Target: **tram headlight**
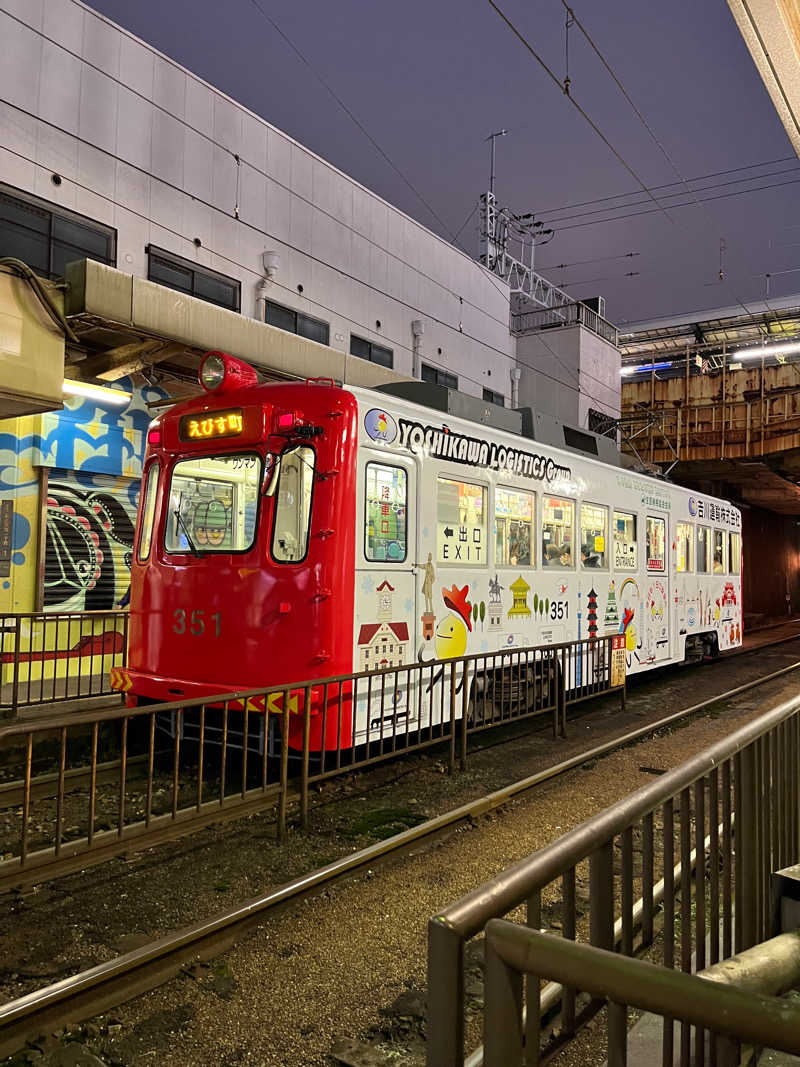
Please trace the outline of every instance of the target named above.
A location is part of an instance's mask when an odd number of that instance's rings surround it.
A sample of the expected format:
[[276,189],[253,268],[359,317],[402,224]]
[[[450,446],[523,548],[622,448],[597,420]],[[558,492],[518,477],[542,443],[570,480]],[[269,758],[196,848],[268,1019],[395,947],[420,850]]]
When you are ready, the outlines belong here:
[[200,367],[199,374],[200,385],[208,391],[216,389],[224,382],[226,374],[226,365],[221,355],[214,351],[206,356]]

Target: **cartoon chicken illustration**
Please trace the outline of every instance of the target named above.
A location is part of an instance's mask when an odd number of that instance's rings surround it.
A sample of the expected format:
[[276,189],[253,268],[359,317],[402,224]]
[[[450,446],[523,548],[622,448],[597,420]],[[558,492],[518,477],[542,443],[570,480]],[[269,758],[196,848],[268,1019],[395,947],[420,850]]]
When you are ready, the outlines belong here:
[[466,655],[467,633],[472,631],[471,618],[471,605],[467,600],[469,585],[459,589],[454,584],[452,588],[441,590],[445,606],[451,610],[440,622],[435,632],[435,649],[437,659],[457,658]]

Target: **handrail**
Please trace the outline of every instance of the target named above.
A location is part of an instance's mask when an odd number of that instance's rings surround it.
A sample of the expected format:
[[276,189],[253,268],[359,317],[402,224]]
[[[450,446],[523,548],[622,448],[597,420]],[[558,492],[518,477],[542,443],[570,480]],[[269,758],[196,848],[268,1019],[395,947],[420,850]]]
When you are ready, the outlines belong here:
[[505,914],[525,902],[536,889],[544,887],[569,868],[576,865],[652,810],[684,789],[800,710],[800,696],[785,702],[668,772],[584,822],[555,841],[464,896],[441,912],[432,922],[445,926],[460,937],[471,937],[479,931],[496,915]]
[[[503,662],[502,656],[517,658],[513,661],[517,667],[524,660],[530,664],[542,657],[555,662],[559,653],[579,649],[584,655],[593,647],[595,651],[605,647],[603,663],[610,663],[610,648],[613,635],[603,635],[596,638],[534,646],[522,646],[491,652],[479,652],[456,658],[426,660],[378,670],[366,670],[253,688],[221,691],[210,695],[182,698],[136,708],[112,708],[95,711],[62,713],[52,717],[0,724],[0,742],[15,734],[51,731],[67,721],[70,725],[111,721],[143,714],[242,701],[252,697],[278,695],[289,692],[330,687],[343,683],[375,680],[378,686],[382,677],[388,678],[409,671],[461,668],[469,672],[480,663],[485,664],[494,658],[499,660],[498,668],[509,666],[510,658]],[[614,693],[624,686],[609,686],[602,693]]]
[[[787,1001],[714,981],[700,975],[693,975],[521,926],[499,918],[489,921],[486,931],[485,1067],[508,1067],[522,1062],[523,1036],[521,1021],[522,974],[552,979],[610,1001],[621,1009],[631,1006],[763,1047],[800,1054],[800,1010]],[[798,934],[790,935],[796,957]]]

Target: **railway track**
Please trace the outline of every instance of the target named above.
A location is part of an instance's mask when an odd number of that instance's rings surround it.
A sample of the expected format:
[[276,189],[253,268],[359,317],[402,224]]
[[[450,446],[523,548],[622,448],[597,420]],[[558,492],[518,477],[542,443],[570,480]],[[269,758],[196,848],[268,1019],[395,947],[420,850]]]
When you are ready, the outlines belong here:
[[[14,779],[0,782],[0,808],[22,804],[25,796],[25,779]],[[33,776],[30,783],[30,801],[51,795],[59,777],[57,771]],[[752,648],[738,648],[723,654],[723,659],[755,654],[800,639],[800,630],[796,633]],[[67,790],[87,789],[91,783],[92,773],[89,768],[82,767],[65,771],[64,777]],[[105,761],[97,765],[95,779],[97,785],[115,783],[118,779],[121,763],[119,759]],[[133,776],[140,771],[146,771],[147,756],[128,757],[126,761],[129,776]],[[165,749],[155,755],[169,755],[169,751]],[[502,744],[507,743],[503,740],[495,743]]]
[[468,803],[433,818],[399,834],[351,854],[208,919],[193,924],[136,949],[0,1006],[0,1056],[10,1055],[35,1036],[102,1013],[166,982],[189,963],[211,959],[229,950],[242,936],[276,910],[318,892],[332,882],[429,845],[433,840],[504,805],[513,798],[571,770],[664,729],[671,728],[714,706],[800,669],[799,661],[614,737]]

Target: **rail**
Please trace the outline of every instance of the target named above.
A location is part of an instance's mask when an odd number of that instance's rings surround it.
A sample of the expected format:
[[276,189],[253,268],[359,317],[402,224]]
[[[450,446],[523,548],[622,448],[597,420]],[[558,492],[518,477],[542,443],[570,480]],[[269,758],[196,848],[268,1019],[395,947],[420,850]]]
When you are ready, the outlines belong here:
[[128,611],[121,610],[112,612],[28,613],[0,614],[0,719],[14,717],[21,708],[113,694],[109,679],[111,668],[125,665],[128,629]]
[[210,824],[277,806],[278,834],[285,835],[289,800],[299,797],[301,825],[308,825],[310,789],[328,778],[435,745],[447,746],[449,771],[466,768],[468,735],[533,716],[551,716],[554,734],[566,734],[568,706],[596,695],[616,691],[625,702],[625,678],[614,673],[613,636],[539,648],[523,648],[307,681],[302,683],[218,695],[199,700],[82,711],[0,725],[0,758],[8,767],[16,758],[21,776],[0,790],[0,807],[19,806],[14,838],[0,836],[0,890],[65,873],[128,851],[170,840]]
[[787,990],[799,979],[797,933],[783,934],[755,950],[758,957],[741,989],[736,985],[736,972],[743,972],[753,951],[742,953],[728,983],[719,985],[715,967],[698,975],[690,975],[619,954],[530,929],[504,920],[492,919],[486,928],[485,1030],[484,1067],[514,1067],[526,1063],[522,1009],[523,978],[554,979],[569,989],[578,986],[588,994],[608,1002],[607,1067],[625,1067],[628,1061],[627,1009],[632,1006],[662,1017],[670,1028],[677,1019],[683,1027],[695,1026],[698,1034],[695,1062],[703,1062],[705,1032],[710,1034],[709,1056],[718,1067],[739,1067],[739,1043],[800,1054],[800,1009],[763,992],[770,982],[770,971],[785,971]]
[[[780,705],[594,817],[470,893],[430,919],[428,929],[428,1064],[433,1067],[463,1067],[465,1050],[465,991],[463,957],[465,944],[486,929],[488,923],[524,907],[528,928],[559,930],[566,941],[586,942],[598,949],[613,950],[616,942],[615,921],[619,913],[619,951],[627,957],[648,949],[666,969],[699,970],[763,941],[771,930],[770,873],[800,860],[800,697]],[[587,992],[587,982],[541,991],[538,980],[526,983],[526,1063],[535,1065],[557,1042],[570,1043],[582,1021],[599,1007],[578,994]],[[689,1064],[691,1032],[688,1022],[680,1025],[680,1063]],[[662,1034],[663,1063],[673,1063],[673,1027],[669,1021]],[[656,940],[656,874],[661,876],[658,894],[662,902],[661,930]],[[543,1029],[541,1005],[549,1008]]]

